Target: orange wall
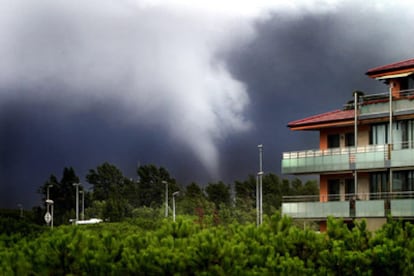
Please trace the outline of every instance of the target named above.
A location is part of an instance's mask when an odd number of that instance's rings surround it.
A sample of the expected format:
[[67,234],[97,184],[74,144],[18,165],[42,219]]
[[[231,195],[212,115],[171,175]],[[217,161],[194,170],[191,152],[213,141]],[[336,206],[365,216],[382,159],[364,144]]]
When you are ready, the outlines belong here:
[[326,202],[328,198],[328,192],[327,177],[323,175],[321,175],[320,178],[320,202]]
[[321,221],[320,224],[320,232],[326,232],[327,230],[327,222],[325,221]]
[[[327,139],[328,135],[333,134],[338,134],[353,133],[354,131],[354,127],[343,127],[341,128],[337,128],[321,129],[320,132],[320,149],[324,150],[328,148],[328,143]],[[362,146],[370,144],[369,143],[369,134],[370,126],[368,125],[358,125],[358,146]],[[345,143],[341,140],[341,144]]]
[[343,134],[347,133],[354,132],[354,128],[352,127],[342,127],[340,128],[333,128],[321,129],[320,132],[320,149],[322,149],[323,150],[328,148],[328,141],[327,139],[328,135],[333,134]]
[[400,87],[400,82],[397,80],[395,79],[390,81],[390,85],[392,85],[391,92],[392,90],[392,96],[396,98],[399,98],[400,97],[400,93],[399,93],[401,89],[400,90],[401,85]]
[[320,175],[320,202],[327,202],[328,200],[328,180],[331,179],[346,179],[352,177],[352,174],[348,173],[349,174],[343,173],[341,174],[334,174],[324,175]]

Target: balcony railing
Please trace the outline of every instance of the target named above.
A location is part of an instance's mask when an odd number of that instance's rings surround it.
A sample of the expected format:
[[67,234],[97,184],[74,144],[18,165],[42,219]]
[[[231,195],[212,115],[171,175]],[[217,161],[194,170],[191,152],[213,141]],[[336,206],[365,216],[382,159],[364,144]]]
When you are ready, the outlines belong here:
[[300,151],[288,152],[283,153],[282,166],[282,174],[300,174],[313,173],[330,172],[354,170],[363,170],[407,166],[414,166],[414,148],[407,148],[414,145],[414,141],[407,141],[392,144],[371,145],[356,147],[349,147],[320,150],[321,149]]
[[[325,198],[333,199],[333,201],[318,202],[319,199],[323,199],[320,195],[316,196],[287,196],[283,197],[282,209],[282,213],[291,217],[301,219],[325,219],[329,216],[341,218],[358,218],[381,217],[385,217],[389,215],[396,217],[414,217],[414,192],[408,192],[378,193],[343,194],[328,195]],[[368,200],[354,200],[355,198]],[[336,198],[340,201],[335,201]]]
[[[389,92],[382,92],[384,93],[371,94],[365,95],[361,97],[359,101],[360,109],[360,114],[378,113],[385,112],[389,112]],[[393,96],[393,111],[397,110],[404,107],[406,105],[403,103],[407,103],[414,98],[414,89],[409,89],[407,90],[400,90],[398,97]],[[354,104],[352,100],[351,102],[343,106],[345,110],[346,109],[354,109]],[[412,109],[412,104],[409,108]]]

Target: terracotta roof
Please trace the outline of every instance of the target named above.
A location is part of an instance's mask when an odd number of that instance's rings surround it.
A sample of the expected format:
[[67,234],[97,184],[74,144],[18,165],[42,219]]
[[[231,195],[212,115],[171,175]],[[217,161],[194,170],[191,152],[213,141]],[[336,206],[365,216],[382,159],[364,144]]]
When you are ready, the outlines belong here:
[[336,110],[316,115],[312,116],[302,119],[290,122],[288,125],[289,128],[295,128],[307,126],[315,126],[319,124],[321,124],[337,122],[345,120],[353,119],[354,117],[354,110],[352,109],[350,110]]
[[410,60],[406,60],[390,64],[373,68],[368,70],[366,73],[368,75],[373,75],[378,74],[384,72],[395,71],[408,68],[414,68],[414,59],[408,59]]

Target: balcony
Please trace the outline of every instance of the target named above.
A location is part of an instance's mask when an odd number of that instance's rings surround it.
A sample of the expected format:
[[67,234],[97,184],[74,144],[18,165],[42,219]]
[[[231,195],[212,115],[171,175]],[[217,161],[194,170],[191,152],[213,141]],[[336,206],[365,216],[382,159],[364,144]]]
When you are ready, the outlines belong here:
[[289,152],[283,153],[282,166],[282,174],[313,174],[333,172],[339,172],[355,170],[367,170],[389,168],[394,168],[410,166],[414,166],[414,148],[404,148],[403,144],[407,145],[412,143],[404,143],[394,144],[394,149],[390,150],[392,146],[387,144],[379,145],[370,145],[359,147],[338,148],[323,150],[312,150]]
[[[395,192],[393,193],[371,194],[357,194],[358,198],[377,198],[373,200],[360,200],[353,202],[349,200],[321,202],[317,201],[320,196],[287,196],[283,197],[282,210],[282,214],[298,219],[325,219],[330,216],[340,218],[364,218],[385,217],[389,215],[396,217],[408,218],[414,217],[414,192]],[[330,195],[327,197],[341,199],[348,198],[352,198],[356,195]]]
[[[383,93],[379,94],[375,94],[363,96],[363,99],[361,103],[360,111],[359,115],[360,119],[364,119],[380,117],[388,116],[390,107],[389,100],[389,93]],[[410,114],[414,113],[413,104],[412,100],[414,99],[414,89],[404,90],[400,91],[399,95],[393,97],[392,104],[393,115],[401,115]]]

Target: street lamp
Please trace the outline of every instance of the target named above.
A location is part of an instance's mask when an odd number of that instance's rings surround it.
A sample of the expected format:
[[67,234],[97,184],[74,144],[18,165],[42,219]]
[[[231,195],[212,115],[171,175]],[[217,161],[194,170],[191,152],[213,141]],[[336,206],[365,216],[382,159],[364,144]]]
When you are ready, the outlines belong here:
[[168,182],[166,181],[162,181],[163,184],[165,184],[165,217],[168,217]]
[[51,184],[47,186],[47,200],[49,200],[49,188],[52,188],[54,186]]
[[81,216],[81,220],[84,220],[84,191],[82,190],[78,192],[81,194],[82,194],[82,207]]
[[16,205],[19,207],[20,213],[20,217],[23,218],[23,208],[22,203],[21,205],[20,203]]
[[259,161],[258,184],[259,192],[258,190],[259,198],[259,224],[261,225],[263,221],[263,210],[262,206],[263,200],[262,202],[263,197],[262,188],[262,178],[264,173],[263,170],[263,145],[261,144],[258,145],[259,151]]
[[76,223],[79,219],[79,186],[82,184],[78,183],[73,183],[73,186],[77,187],[76,188],[76,221],[75,219]]
[[262,189],[262,180],[263,172],[261,171],[262,172],[258,172],[257,177],[258,175],[258,184],[259,188],[258,195],[259,193],[258,206],[259,204],[258,212],[259,210],[258,217],[258,223],[260,226],[263,222],[263,210],[262,205],[263,201],[262,200],[263,196]]
[[[47,187],[47,196],[46,200],[49,200],[49,188],[53,187],[52,183],[51,185],[50,183]],[[49,205],[47,205],[47,212],[49,212]]]
[[[50,221],[51,225],[51,229],[53,229],[53,222],[54,218],[53,220],[54,206],[54,201],[50,199],[47,199],[46,202],[47,206],[51,205],[51,214],[47,213],[46,212],[45,219],[46,221]],[[50,217],[48,216],[49,214],[50,216]]]
[[175,195],[176,197],[179,193],[179,191],[177,191],[172,194],[173,200],[173,222],[175,222],[176,215],[175,206]]

